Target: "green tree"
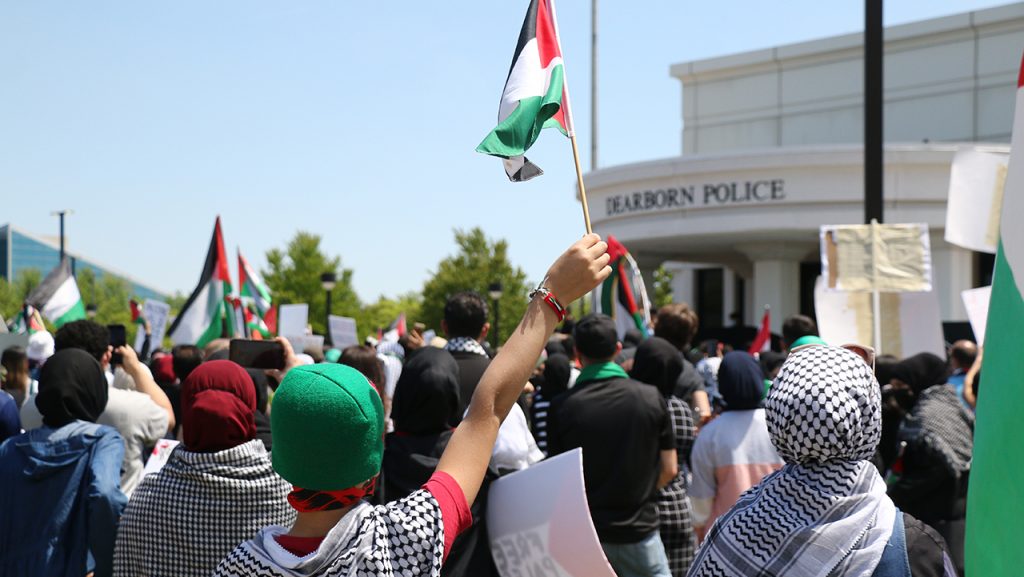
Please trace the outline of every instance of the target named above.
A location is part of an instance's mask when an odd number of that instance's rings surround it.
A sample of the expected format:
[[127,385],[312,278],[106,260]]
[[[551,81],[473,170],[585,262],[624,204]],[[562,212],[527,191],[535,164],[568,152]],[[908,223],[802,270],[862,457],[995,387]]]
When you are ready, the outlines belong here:
[[135,337],[131,325],[131,317],[129,301],[133,296],[126,281],[108,274],[97,276],[95,272],[89,269],[84,269],[76,272],[76,279],[82,299],[84,304],[96,306],[96,314],[93,320],[101,324],[121,324],[128,327],[129,343]]
[[391,298],[381,295],[376,302],[365,306],[357,317],[357,329],[361,342],[367,335],[376,335],[377,329],[386,327],[403,312],[406,314],[407,325],[411,328],[412,324],[421,318],[422,295],[415,292],[409,292],[395,298]]
[[[494,241],[487,238],[479,227],[467,232],[459,230],[454,231],[458,252],[440,262],[433,276],[424,284],[421,321],[440,332],[441,322],[445,303],[451,295],[464,291],[475,291],[487,300],[489,308],[494,308],[488,293],[488,286],[494,282],[500,282],[503,286],[503,295],[499,302],[500,312],[499,342],[503,342],[510,336],[526,308],[528,288],[525,273],[518,267],[513,266],[508,259],[508,243],[502,239]],[[495,311],[491,310],[489,322],[493,322]]]
[[0,279],[0,312],[8,323],[21,311],[25,299],[31,291],[41,280],[42,276],[37,269],[28,269],[20,272],[16,277],[14,282],[9,282],[4,279]]
[[341,257],[325,255],[320,246],[321,236],[299,230],[284,250],[274,248],[266,253],[268,268],[262,274],[273,295],[275,302],[281,304],[307,303],[309,307],[309,321],[315,333],[326,334],[326,296],[320,279],[321,273],[334,272],[338,275],[336,285],[332,292],[332,314],[358,318],[361,307],[360,301],[351,284],[352,270],[341,268]]
[[654,306],[659,308],[673,302],[673,294],[672,283],[674,275],[661,264],[654,272],[654,289],[653,302]]

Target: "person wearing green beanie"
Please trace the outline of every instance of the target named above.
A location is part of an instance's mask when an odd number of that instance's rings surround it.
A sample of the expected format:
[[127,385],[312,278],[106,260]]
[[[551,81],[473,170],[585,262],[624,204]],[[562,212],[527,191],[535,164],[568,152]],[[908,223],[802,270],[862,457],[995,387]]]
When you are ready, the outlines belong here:
[[216,569],[214,576],[254,575],[291,576],[376,575],[416,574],[438,576],[455,537],[471,523],[469,505],[475,501],[491,456],[498,429],[522,391],[549,336],[564,317],[566,306],[600,284],[611,272],[606,243],[593,233],[576,242],[554,262],[540,288],[534,292],[522,321],[482,377],[464,419],[454,431],[433,476],[421,489],[387,505],[372,506],[363,498],[372,492],[382,463],[384,424],[383,404],[373,386],[361,372],[341,364],[300,366],[289,344],[281,338],[286,354],[286,373],[276,393],[271,418],[273,439],[272,466],[293,488],[288,500],[298,514],[292,527],[265,526],[255,537],[239,545]]

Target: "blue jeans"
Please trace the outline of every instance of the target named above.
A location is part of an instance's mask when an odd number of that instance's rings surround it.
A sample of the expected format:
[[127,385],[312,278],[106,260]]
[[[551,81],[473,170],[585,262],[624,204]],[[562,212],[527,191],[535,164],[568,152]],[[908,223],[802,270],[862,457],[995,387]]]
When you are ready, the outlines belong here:
[[637,543],[622,544],[601,542],[602,547],[608,560],[619,577],[672,577],[669,567],[667,557],[658,531],[655,531]]

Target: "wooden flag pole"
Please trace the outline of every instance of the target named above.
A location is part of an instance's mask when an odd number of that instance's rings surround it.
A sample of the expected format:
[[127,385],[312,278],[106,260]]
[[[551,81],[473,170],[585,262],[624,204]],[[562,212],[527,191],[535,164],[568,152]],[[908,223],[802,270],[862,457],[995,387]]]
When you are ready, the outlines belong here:
[[577,141],[574,131],[570,136],[577,178],[577,183],[581,201],[585,223],[586,233],[590,235],[593,231],[590,216],[589,209],[579,156]]

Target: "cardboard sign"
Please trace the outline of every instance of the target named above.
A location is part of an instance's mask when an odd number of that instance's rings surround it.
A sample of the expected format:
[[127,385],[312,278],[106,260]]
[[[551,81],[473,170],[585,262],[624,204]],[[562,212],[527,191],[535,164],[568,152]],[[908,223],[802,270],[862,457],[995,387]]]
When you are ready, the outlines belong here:
[[974,333],[976,342],[979,347],[984,345],[986,327],[992,288],[991,286],[976,288],[962,291],[961,295],[965,306],[970,324]]
[[280,305],[278,312],[278,334],[284,337],[291,343],[293,348],[296,353],[300,353],[304,350],[305,344],[305,337],[307,333],[308,317],[308,304],[289,304],[287,305]]
[[951,168],[945,231],[945,241],[970,250],[995,254],[999,239],[999,225],[1003,193],[1008,167],[1008,154],[973,150],[960,150],[954,157]]
[[329,318],[329,331],[334,348],[342,350],[350,346],[358,345],[358,339],[356,322],[353,318],[331,315]]
[[586,497],[582,465],[582,450],[576,449],[537,464],[525,470],[500,478],[491,485],[488,497],[487,523],[493,557],[500,574],[504,577],[538,576],[563,577],[615,577],[615,573],[606,559],[591,518]]
[[[166,303],[154,300],[146,300],[143,306],[142,315],[145,319],[149,321],[151,329],[150,350],[161,348],[168,324],[170,313],[170,306]],[[142,325],[138,325],[134,348],[137,352],[141,351],[145,337],[145,332]]]
[[868,225],[827,225],[820,228],[822,273],[828,290],[855,291],[906,292],[926,292],[932,289],[931,256],[927,224],[872,224]]
[[179,441],[167,439],[160,439],[157,443],[149,457],[143,470],[143,476],[158,472],[167,463],[174,448],[179,445]]

